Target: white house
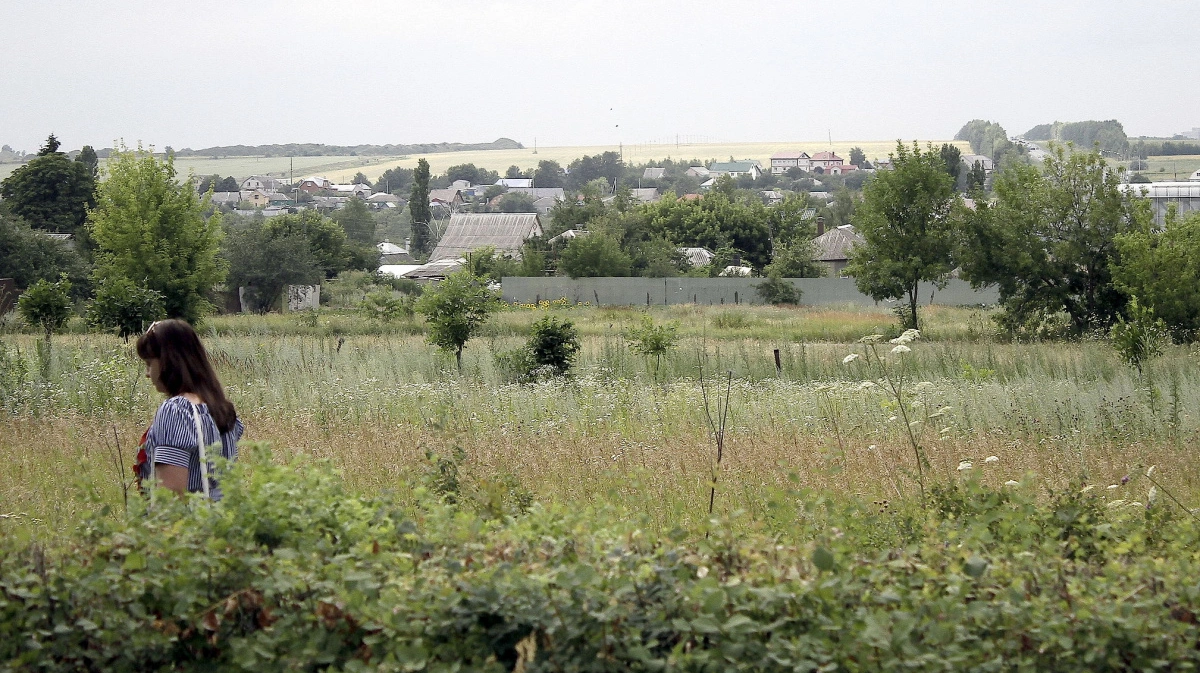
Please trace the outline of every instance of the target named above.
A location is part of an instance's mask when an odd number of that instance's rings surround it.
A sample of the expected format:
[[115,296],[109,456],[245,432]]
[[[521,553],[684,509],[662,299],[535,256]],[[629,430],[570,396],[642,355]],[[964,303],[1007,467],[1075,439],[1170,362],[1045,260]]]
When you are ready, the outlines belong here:
[[784,151],[772,155],[770,159],[770,171],[774,174],[783,174],[792,168],[798,168],[807,172],[811,170],[812,166],[812,159],[806,152],[800,151]]

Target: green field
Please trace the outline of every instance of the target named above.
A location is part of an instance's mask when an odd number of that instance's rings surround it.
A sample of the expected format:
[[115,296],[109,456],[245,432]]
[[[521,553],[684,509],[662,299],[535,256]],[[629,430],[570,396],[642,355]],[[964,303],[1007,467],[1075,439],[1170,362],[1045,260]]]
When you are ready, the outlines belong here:
[[[239,157],[217,158],[188,157],[176,159],[177,170],[182,174],[210,175],[217,174],[241,179],[253,174],[287,178],[291,160],[293,176],[297,179],[311,175],[322,175],[336,182],[347,182],[360,170],[374,181],[387,169],[395,167],[414,168],[421,157],[428,160],[434,174],[443,172],[450,166],[467,163],[503,173],[511,165],[532,169],[541,160],[554,160],[565,166],[578,157],[619,150],[618,146],[566,146],[516,150],[489,150],[413,155],[406,157],[295,157]],[[758,159],[767,167],[771,154],[783,150],[801,149],[811,154],[832,148],[839,156],[848,159],[850,147],[862,147],[869,160],[884,157],[895,150],[895,141],[838,141],[831,145],[826,141],[798,141],[791,142],[735,143],[664,145],[625,145],[624,150],[625,161],[635,163],[670,158],[681,159],[724,160],[731,156],[740,159]],[[0,164],[0,179],[6,178],[19,164]],[[954,142],[965,150],[969,149],[965,142]],[[937,145],[946,141],[932,141]]]

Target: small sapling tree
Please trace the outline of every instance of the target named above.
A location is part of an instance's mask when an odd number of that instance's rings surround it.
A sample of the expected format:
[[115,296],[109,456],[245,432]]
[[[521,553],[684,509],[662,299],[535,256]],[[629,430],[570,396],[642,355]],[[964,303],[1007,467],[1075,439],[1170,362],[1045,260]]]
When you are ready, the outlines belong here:
[[634,352],[645,356],[654,358],[654,377],[657,382],[661,364],[661,360],[664,355],[674,348],[679,337],[677,331],[679,326],[675,323],[656,325],[650,315],[644,315],[639,325],[626,331],[625,338]]
[[529,352],[532,363],[535,367],[551,369],[556,375],[562,376],[568,373],[580,348],[578,333],[572,322],[568,320],[561,320],[553,316],[547,316],[533,323],[526,346]]
[[429,326],[429,342],[443,350],[455,354],[457,368],[461,370],[462,351],[469,339],[477,334],[492,312],[499,308],[500,299],[496,292],[488,288],[485,280],[463,271],[450,275],[433,290],[425,292],[417,302],[416,310],[424,316]]
[[98,289],[95,299],[89,304],[85,318],[90,326],[115,331],[125,342],[132,335],[140,332],[153,322],[166,317],[162,294],[145,286],[140,287],[125,277],[113,277],[103,282]]
[[18,300],[18,312],[28,325],[40,328],[44,331],[45,341],[49,347],[52,333],[60,330],[65,326],[71,315],[70,282],[64,278],[54,284],[42,279],[29,288]]

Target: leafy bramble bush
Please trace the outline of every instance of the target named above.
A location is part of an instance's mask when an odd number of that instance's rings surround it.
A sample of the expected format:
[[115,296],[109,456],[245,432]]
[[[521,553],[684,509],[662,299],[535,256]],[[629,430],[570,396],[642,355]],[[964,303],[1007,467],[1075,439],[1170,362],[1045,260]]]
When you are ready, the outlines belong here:
[[[1106,508],[1082,488],[1046,507],[1017,488],[1000,497],[969,481],[944,496],[944,510],[907,529],[907,543],[878,549],[863,545],[856,532],[914,515],[854,506],[808,508],[815,494],[790,493],[804,512],[790,521],[813,521],[800,543],[716,524],[707,532],[656,534],[618,509],[591,511],[533,505],[525,515],[483,516],[417,489],[412,504],[352,494],[326,466],[273,464],[248,446],[245,458],[224,477],[225,499],[216,506],[161,497],[155,510],[118,517],[105,513],[87,522],[70,548],[54,553],[0,539],[0,668],[7,670],[248,670],[615,671],[1010,670],[1113,671],[1192,668],[1199,663],[1196,573],[1198,530],[1192,519],[1147,514],[1145,508]],[[1078,554],[1084,537],[1092,552]],[[449,490],[453,480],[433,479]]]
[[533,323],[526,346],[530,353],[533,363],[539,367],[548,367],[557,375],[564,375],[568,373],[580,348],[578,333],[571,321],[559,319],[553,316],[546,316]]
[[415,312],[411,298],[394,297],[389,290],[377,290],[367,295],[359,305],[360,311],[368,318],[377,320],[385,324],[390,323],[405,317],[412,317]]

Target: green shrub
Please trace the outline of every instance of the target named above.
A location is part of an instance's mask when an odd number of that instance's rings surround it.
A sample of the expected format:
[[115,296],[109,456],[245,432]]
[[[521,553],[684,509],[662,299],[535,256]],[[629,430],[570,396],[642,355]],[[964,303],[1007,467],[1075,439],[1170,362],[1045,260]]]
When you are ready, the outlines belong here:
[[1133,296],[1128,305],[1129,319],[1120,317],[1110,330],[1110,338],[1113,346],[1126,364],[1136,368],[1140,374],[1145,364],[1150,360],[1162,354],[1163,345],[1170,339],[1166,324],[1160,319],[1155,318],[1153,311],[1149,308],[1139,304],[1137,298]]
[[792,283],[781,277],[772,275],[755,285],[757,292],[766,303],[774,305],[794,305],[799,304],[802,292]]
[[402,298],[393,296],[391,290],[380,290],[369,293],[359,304],[359,308],[363,315],[369,318],[387,324],[405,317],[410,317],[414,315],[413,303],[411,298]]
[[[1089,491],[1054,496],[1045,506],[1018,487],[999,495],[969,480],[942,496],[942,511],[912,523],[913,513],[871,509],[818,493],[785,494],[799,503],[791,528],[816,523],[801,541],[750,533],[718,521],[705,530],[660,534],[619,508],[597,510],[531,505],[506,476],[476,480],[476,504],[451,505],[418,486],[410,503],[353,494],[327,465],[275,464],[249,444],[241,461],[224,476],[225,499],[215,506],[163,496],[149,512],[137,498],[128,517],[103,512],[86,522],[68,548],[52,551],[0,537],[0,665],[6,670],[250,670],[615,671],[1014,670],[1075,671],[1189,670],[1199,664],[1194,550],[1200,534],[1192,518],[1152,518],[1143,508],[1101,507]],[[435,465],[429,484],[447,492],[466,492],[457,457]],[[860,533],[891,522],[905,531],[905,543],[877,550],[863,545]]]
[[101,283],[95,298],[90,302],[86,314],[86,320],[89,325],[103,329],[115,331],[119,336],[127,341],[129,336],[142,332],[153,322],[166,317],[162,294],[146,287],[139,287],[125,277],[115,277]]
[[45,341],[49,343],[52,333],[60,330],[66,325],[72,314],[72,304],[70,296],[71,283],[64,278],[54,283],[41,279],[21,295],[17,305],[18,311],[25,322],[31,326],[42,329],[45,335]]
[[564,375],[569,372],[580,349],[580,343],[578,333],[573,323],[566,319],[561,320],[553,316],[546,316],[533,323],[526,346],[535,366],[549,368],[556,375]]

